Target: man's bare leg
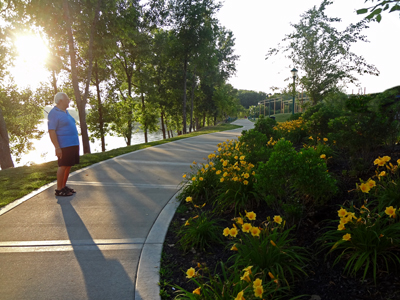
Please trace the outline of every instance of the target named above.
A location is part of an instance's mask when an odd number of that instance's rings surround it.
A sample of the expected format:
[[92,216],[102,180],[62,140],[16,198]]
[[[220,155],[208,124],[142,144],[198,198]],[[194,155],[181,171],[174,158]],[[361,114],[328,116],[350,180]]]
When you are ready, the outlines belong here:
[[64,172],[63,185],[64,188],[66,185],[66,183],[68,179],[71,167],[72,166],[67,166]]
[[66,180],[64,180],[65,175],[67,167],[68,169],[69,167],[68,172],[69,174],[69,169],[72,167],[63,166],[59,166],[57,172],[57,190],[61,190],[65,185]]

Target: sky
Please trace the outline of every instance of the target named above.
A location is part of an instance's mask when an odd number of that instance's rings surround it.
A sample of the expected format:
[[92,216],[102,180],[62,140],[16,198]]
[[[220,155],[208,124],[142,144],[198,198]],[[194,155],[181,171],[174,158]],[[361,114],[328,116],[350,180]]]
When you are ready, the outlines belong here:
[[[301,14],[314,6],[318,7],[322,0],[287,0],[283,1],[259,0],[226,0],[217,15],[220,24],[232,31],[236,40],[235,49],[235,54],[240,56],[236,66],[237,73],[228,81],[237,89],[260,91],[268,93],[272,92],[271,87],[284,88],[289,82],[284,80],[291,76],[290,71],[294,66],[282,55],[275,56],[266,61],[265,56],[269,49],[277,46],[287,34],[293,32],[291,25],[299,22]],[[380,72],[380,77],[370,75],[358,76],[362,91],[368,93],[382,92],[384,90],[400,84],[400,60],[398,56],[400,49],[400,41],[398,37],[400,30],[400,22],[399,13],[384,13],[381,23],[372,22],[369,28],[362,32],[370,39],[370,43],[359,42],[351,49],[355,54],[363,56],[369,64],[375,65]],[[43,45],[32,43],[26,37],[25,51],[12,70],[16,82],[20,87],[28,85],[35,87],[42,81],[48,81],[50,74],[43,68],[46,54]],[[355,23],[363,19],[363,15],[357,15],[355,10],[369,6],[370,2],[365,5],[364,0],[334,0],[332,5],[328,6],[326,13],[329,17],[338,17],[343,19],[338,28],[342,30],[351,23]],[[359,89],[356,85],[350,85],[346,89],[347,93],[357,93]],[[297,67],[300,76],[302,71]]]
[[[285,88],[289,82],[284,80],[291,76],[290,70],[294,67],[288,59],[281,55],[265,60],[265,56],[269,49],[277,46],[287,34],[292,33],[295,29],[289,24],[297,24],[300,20],[300,15],[314,6],[318,7],[323,0],[287,0],[283,1],[259,0],[226,0],[217,15],[221,25],[232,31],[236,39],[235,53],[241,57],[237,62],[237,74],[228,81],[237,89],[260,91],[268,93],[272,92],[271,87]],[[370,43],[359,42],[352,47],[351,51],[364,57],[368,63],[376,66],[380,72],[380,76],[365,75],[357,77],[361,86],[362,92],[370,93],[381,92],[394,86],[400,85],[400,60],[398,54],[400,50],[400,22],[399,13],[384,13],[381,23],[371,22],[368,29],[361,32],[367,36]],[[338,17],[342,19],[337,28],[342,30],[350,24],[362,20],[364,15],[356,15],[356,9],[370,7],[370,2],[364,3],[364,0],[334,0],[332,5],[327,6],[326,13],[328,17]],[[350,85],[346,89],[347,93],[357,93],[359,88],[354,85]],[[302,71],[297,67],[300,76]]]

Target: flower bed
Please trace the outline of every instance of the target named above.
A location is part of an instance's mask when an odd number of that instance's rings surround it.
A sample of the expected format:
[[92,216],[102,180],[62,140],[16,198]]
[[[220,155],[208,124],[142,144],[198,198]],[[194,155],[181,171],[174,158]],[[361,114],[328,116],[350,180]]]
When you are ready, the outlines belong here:
[[[353,133],[364,148],[336,141],[333,137],[341,138],[334,130],[343,115],[336,114],[332,122],[332,130],[326,129],[323,136],[318,133],[318,111],[299,120],[277,125],[272,120],[260,119],[254,129],[246,132],[237,140],[227,141],[218,145],[218,149],[203,163],[193,163],[191,172],[184,175],[185,186],[180,195],[181,205],[178,209],[167,234],[162,258],[161,281],[163,299],[259,299],[309,299],[313,295],[314,299],[400,299],[400,288],[397,270],[400,265],[400,217],[396,213],[400,205],[399,150],[397,143],[376,145],[368,144],[368,136],[362,137],[358,128]],[[370,117],[380,124],[379,116],[370,111]],[[353,119],[346,115],[347,123]]]

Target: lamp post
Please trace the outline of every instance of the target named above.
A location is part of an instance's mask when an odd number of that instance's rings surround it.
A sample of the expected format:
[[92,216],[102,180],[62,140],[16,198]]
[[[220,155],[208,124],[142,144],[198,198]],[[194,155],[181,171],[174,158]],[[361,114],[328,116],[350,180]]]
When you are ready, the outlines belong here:
[[294,68],[291,71],[293,79],[293,107],[292,114],[294,114],[295,106],[295,81],[297,74],[298,70]]
[[269,118],[270,116],[270,106],[271,104],[270,103],[271,99],[269,98],[273,95],[270,93],[266,96],[268,96],[269,102]]

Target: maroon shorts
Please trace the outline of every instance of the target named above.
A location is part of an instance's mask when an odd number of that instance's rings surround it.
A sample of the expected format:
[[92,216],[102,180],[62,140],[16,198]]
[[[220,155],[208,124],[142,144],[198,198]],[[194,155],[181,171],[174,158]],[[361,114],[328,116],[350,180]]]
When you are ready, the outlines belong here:
[[79,146],[73,146],[69,147],[61,148],[62,152],[62,158],[60,159],[58,159],[58,166],[72,166],[76,164],[79,164]]

